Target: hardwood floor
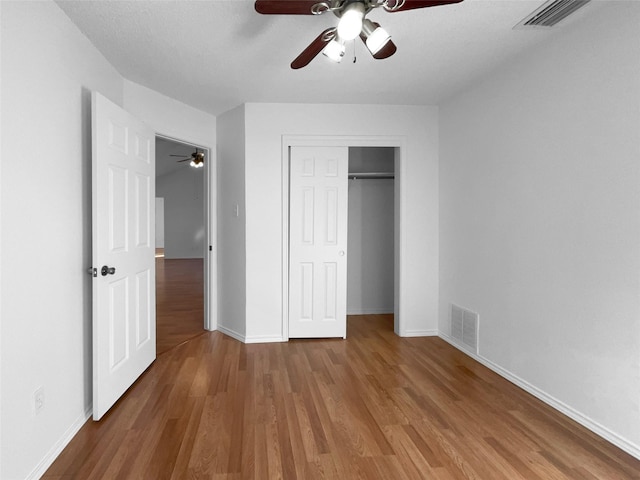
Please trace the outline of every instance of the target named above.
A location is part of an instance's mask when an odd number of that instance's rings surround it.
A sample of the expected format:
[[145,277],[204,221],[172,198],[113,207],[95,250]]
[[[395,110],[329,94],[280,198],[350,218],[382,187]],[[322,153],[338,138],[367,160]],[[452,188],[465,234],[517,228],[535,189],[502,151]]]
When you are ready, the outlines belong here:
[[166,259],[159,256],[156,260],[156,346],[158,355],[204,332],[204,316],[203,259]]
[[590,479],[640,479],[640,462],[585,429],[437,338],[401,338],[394,335],[392,316],[374,315],[348,318],[348,340],[293,340],[287,343],[245,345],[218,332],[207,332],[161,355],[100,423],[88,421],[42,478],[49,479],[357,479]]

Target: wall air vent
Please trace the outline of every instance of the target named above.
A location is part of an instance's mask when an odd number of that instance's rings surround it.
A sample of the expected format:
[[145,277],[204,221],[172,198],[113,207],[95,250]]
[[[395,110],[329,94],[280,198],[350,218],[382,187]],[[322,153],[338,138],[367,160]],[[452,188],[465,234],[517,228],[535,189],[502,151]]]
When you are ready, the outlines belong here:
[[479,315],[456,305],[451,304],[451,337],[464,348],[477,354],[478,348],[478,339]]
[[518,29],[530,27],[537,28],[544,28],[553,27],[580,8],[587,4],[591,0],[550,0],[524,19],[514,27]]

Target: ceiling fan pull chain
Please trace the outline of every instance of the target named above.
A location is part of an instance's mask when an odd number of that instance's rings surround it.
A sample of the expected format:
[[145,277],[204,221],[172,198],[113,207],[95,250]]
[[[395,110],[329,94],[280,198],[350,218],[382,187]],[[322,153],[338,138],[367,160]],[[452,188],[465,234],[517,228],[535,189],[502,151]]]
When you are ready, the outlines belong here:
[[353,63],[355,64],[357,59],[356,56],[356,42],[354,38],[353,45]]

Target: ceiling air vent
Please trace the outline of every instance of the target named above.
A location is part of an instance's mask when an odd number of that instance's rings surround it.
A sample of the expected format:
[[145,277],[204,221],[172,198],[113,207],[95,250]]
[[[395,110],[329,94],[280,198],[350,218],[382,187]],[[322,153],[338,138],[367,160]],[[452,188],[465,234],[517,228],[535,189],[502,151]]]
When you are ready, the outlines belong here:
[[553,27],[574,12],[588,3],[591,0],[550,0],[520,22],[515,28],[538,27]]

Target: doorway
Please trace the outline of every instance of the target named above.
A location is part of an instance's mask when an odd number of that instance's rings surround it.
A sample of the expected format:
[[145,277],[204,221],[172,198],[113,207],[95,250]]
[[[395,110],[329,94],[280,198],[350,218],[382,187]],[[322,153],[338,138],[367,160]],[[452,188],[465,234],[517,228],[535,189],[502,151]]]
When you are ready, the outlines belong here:
[[202,333],[205,329],[207,261],[208,249],[206,204],[208,196],[207,167],[209,158],[208,150],[199,146],[165,137],[156,136],[156,338],[157,354],[162,353]]
[[349,147],[348,218],[347,301],[347,315],[394,314],[394,272],[395,268],[394,247],[394,209],[395,149],[391,147]]
[[[396,335],[404,335],[402,316],[402,303],[400,279],[402,270],[401,262],[402,246],[401,212],[405,202],[401,192],[402,180],[401,175],[404,170],[406,143],[405,137],[335,136],[309,136],[285,135],[282,142],[283,208],[283,258],[288,260],[283,263],[283,314],[282,335],[283,339],[290,339],[289,331],[292,319],[291,294],[299,295],[290,288],[301,288],[292,283],[289,272],[291,251],[290,236],[290,211],[292,203],[300,199],[294,199],[290,191],[291,156],[296,147],[346,147],[350,149],[357,147],[384,147],[384,171],[379,171],[374,161],[369,167],[374,168],[369,174],[383,174],[392,184],[393,209],[392,225],[387,224],[388,229],[385,233],[392,236],[392,251],[387,249],[385,255],[390,255],[392,260],[384,270],[393,280],[383,287],[385,294],[384,304],[373,307],[381,312],[392,308],[394,329]],[[392,297],[393,301],[388,300]]]

